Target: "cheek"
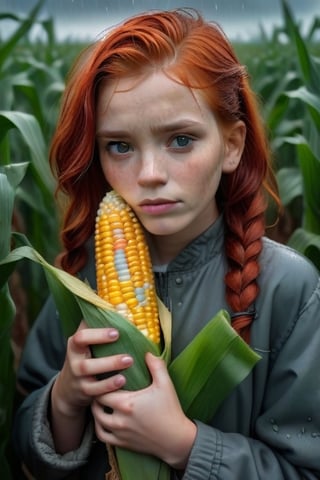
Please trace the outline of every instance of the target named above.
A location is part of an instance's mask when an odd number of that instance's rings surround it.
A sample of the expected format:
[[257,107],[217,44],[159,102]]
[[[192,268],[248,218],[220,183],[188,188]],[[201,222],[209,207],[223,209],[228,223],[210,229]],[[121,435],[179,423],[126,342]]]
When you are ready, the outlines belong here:
[[130,176],[130,170],[128,176],[128,169],[121,168],[120,165],[115,166],[110,163],[102,162],[101,166],[106,180],[111,187],[116,190],[120,193],[122,183],[128,183]]
[[102,169],[104,176],[106,180],[109,184],[112,184],[112,177],[113,179],[112,171],[113,170],[108,167],[107,167],[105,163],[102,163]]
[[193,161],[189,163],[188,168],[181,168],[178,178],[179,178],[179,183],[184,183],[190,185],[190,188],[194,188],[205,191],[209,188],[217,187],[220,181],[222,173],[222,163],[223,157],[221,152],[210,149],[205,154],[196,156]]

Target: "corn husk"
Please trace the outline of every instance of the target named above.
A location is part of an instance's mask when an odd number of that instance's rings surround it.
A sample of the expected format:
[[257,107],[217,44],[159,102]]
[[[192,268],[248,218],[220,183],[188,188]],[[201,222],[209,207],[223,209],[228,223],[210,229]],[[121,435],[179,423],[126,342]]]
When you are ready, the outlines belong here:
[[[120,332],[119,340],[111,344],[95,346],[93,350],[95,356],[104,356],[122,352],[131,354],[135,360],[133,366],[126,370],[126,389],[134,390],[144,388],[150,384],[150,375],[145,364],[145,355],[148,351],[161,356],[166,362],[182,406],[187,416],[204,421],[209,420],[226,397],[249,373],[260,357],[241,339],[231,326],[227,312],[221,311],[206,325],[186,348],[171,362],[170,356],[171,344],[171,315],[159,299],[159,314],[164,340],[163,350],[148,339],[132,324],[119,314],[106,302],[99,297],[86,283],[55,267],[45,261],[42,256],[28,244],[14,249],[0,264],[0,286],[4,284],[17,262],[26,258],[41,265],[46,275],[50,289],[57,305],[65,335],[69,337],[75,330],[83,317],[90,327],[115,326]],[[155,457],[115,447],[114,452],[118,466],[120,478],[124,480],[134,480],[141,478],[152,480],[170,480],[170,470],[168,466]],[[16,236],[21,241],[26,241],[20,236]]]

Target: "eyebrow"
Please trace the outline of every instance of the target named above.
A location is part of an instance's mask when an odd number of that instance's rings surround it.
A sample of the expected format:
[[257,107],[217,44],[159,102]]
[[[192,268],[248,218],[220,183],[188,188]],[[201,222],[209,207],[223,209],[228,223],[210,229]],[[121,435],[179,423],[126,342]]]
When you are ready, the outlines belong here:
[[153,131],[163,133],[174,131],[184,130],[184,129],[192,127],[198,127],[202,124],[198,121],[187,119],[181,119],[170,123],[153,127],[153,126],[150,127],[152,132]]
[[128,136],[128,132],[123,130],[111,130],[103,129],[96,132],[96,137],[109,137],[113,138],[114,137],[119,138]]
[[[152,132],[157,133],[165,133],[173,131],[181,131],[187,128],[193,127],[197,127],[201,126],[201,122],[193,120],[187,119],[182,119],[168,124],[151,126],[150,128]],[[130,131],[122,130],[118,130],[106,129],[104,128],[96,132],[96,137],[119,138],[127,137]]]

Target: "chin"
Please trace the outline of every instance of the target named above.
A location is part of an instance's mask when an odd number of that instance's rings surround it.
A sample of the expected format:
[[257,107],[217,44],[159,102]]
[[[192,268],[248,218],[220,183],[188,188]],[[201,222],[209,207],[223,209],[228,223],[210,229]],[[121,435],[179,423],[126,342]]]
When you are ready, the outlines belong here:
[[171,218],[167,217],[166,218],[158,216],[153,218],[139,218],[144,228],[150,235],[159,236],[172,236],[179,235],[190,228],[190,223],[189,219],[184,219],[172,216]]
[[169,229],[158,229],[154,228],[152,229],[146,229],[149,234],[155,236],[169,236],[173,235],[177,233],[176,231],[173,231]]
[[173,226],[169,226],[161,224],[161,222],[152,222],[152,224],[148,223],[150,222],[144,222],[143,225],[145,229],[150,235],[159,236],[169,236],[174,235],[180,231],[180,229],[177,229],[177,225]]

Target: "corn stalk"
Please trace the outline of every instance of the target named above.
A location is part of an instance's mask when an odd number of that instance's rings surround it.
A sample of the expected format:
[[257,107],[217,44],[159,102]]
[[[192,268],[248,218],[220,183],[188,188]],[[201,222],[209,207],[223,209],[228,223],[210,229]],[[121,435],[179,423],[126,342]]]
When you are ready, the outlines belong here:
[[[289,239],[288,244],[306,255],[320,269],[320,191],[319,187],[320,169],[320,102],[319,98],[320,88],[320,63],[309,52],[306,42],[303,38],[298,27],[295,22],[291,11],[286,1],[282,0],[283,13],[288,37],[295,47],[298,64],[300,83],[297,88],[287,90],[284,94],[290,101],[299,108],[303,107],[302,117],[303,121],[301,127],[290,136],[286,136],[282,139],[295,147],[298,161],[298,168],[291,168],[288,176],[282,174],[281,169],[278,173],[278,178],[280,185],[280,190],[288,205],[295,200],[297,194],[303,198],[302,222],[301,226],[295,230]],[[293,180],[298,189],[291,189]]]
[[[15,315],[15,307],[10,294],[8,284],[5,283],[0,286],[0,303],[1,307],[0,324],[0,341],[1,345],[0,356],[0,362],[1,366],[0,373],[0,460],[2,477],[6,480],[11,478],[9,464],[7,459],[8,441],[10,437],[14,394],[15,376],[13,366],[13,354],[11,346],[11,330]],[[0,203],[1,207],[0,224],[0,259],[4,259],[11,249],[11,225],[15,194],[16,189],[26,172],[27,164],[17,164],[13,166],[0,167]]]

